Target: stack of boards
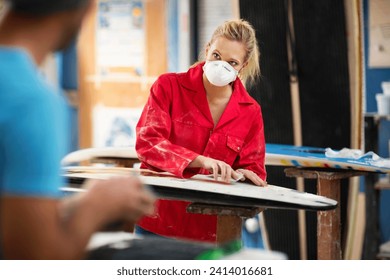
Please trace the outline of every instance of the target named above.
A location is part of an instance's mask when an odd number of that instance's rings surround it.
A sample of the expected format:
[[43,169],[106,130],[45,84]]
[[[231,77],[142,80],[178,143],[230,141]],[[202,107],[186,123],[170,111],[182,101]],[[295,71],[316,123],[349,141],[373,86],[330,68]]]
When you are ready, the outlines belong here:
[[[351,102],[348,65],[348,54],[344,2],[336,0],[319,0],[315,1],[297,0],[292,1],[292,12],[293,24],[289,24],[287,0],[251,0],[239,2],[240,17],[247,20],[254,26],[261,53],[260,62],[262,76],[259,82],[249,89],[249,93],[261,104],[263,114],[266,142],[291,145],[301,145],[339,149],[351,146]],[[275,210],[265,212],[265,222],[271,248],[287,253],[290,259],[301,259],[300,240],[298,232],[298,216],[296,211]],[[306,227],[307,259],[317,259],[316,227],[316,213],[306,213]],[[297,184],[294,179],[284,176],[284,167],[267,166],[268,180],[278,185],[293,186]],[[293,108],[290,79],[293,73],[299,79],[299,109]],[[296,132],[293,122],[293,110],[298,111],[301,121],[302,143],[295,143]],[[345,222],[348,188],[342,187],[341,200],[342,226]],[[289,25],[294,30],[295,40],[291,45],[292,59],[289,61],[287,34]],[[305,180],[305,191],[316,192],[315,180]],[[291,71],[289,62],[296,65],[295,74]],[[342,182],[343,186],[348,182]]]

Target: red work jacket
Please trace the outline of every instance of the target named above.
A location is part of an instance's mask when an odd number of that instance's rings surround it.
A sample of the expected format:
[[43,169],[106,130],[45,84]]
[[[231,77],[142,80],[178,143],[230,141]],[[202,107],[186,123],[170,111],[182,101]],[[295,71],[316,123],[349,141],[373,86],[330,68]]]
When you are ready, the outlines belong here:
[[[264,165],[265,145],[262,115],[260,106],[247,92],[238,77],[233,84],[233,92],[229,102],[215,128],[206,96],[202,78],[203,72],[202,63],[183,73],[170,73],[160,76],[151,88],[150,96],[137,125],[137,134],[136,149],[138,156],[142,163],[140,168],[146,168],[158,171],[167,171],[179,177],[190,177],[196,174],[208,174],[208,170],[187,167],[197,156],[201,155],[223,161],[231,165],[233,169],[241,168],[251,170],[265,181],[266,173]],[[216,216],[185,213],[188,202],[159,200],[156,204],[156,215],[144,218],[138,223],[142,228],[164,236],[206,241],[216,241]]]

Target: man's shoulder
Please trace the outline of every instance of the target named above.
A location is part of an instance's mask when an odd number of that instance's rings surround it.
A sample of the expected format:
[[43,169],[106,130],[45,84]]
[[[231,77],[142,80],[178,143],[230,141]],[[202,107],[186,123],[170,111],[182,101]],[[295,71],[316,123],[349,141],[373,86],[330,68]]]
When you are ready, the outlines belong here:
[[[4,59],[0,65],[0,92],[2,92],[1,99],[6,104],[17,104],[34,102],[36,105],[47,102],[53,103],[58,97],[54,89],[49,86],[45,81],[42,74],[27,55],[21,51],[16,50],[5,50],[4,48],[0,48],[0,59],[7,57],[7,59]],[[11,57],[5,55],[9,53]]]
[[[37,69],[31,62],[27,54],[22,51],[17,49],[8,48],[0,48],[0,61],[3,63],[0,63],[0,88],[5,92],[14,90],[18,94],[22,94],[34,90],[38,84],[38,73]],[[15,94],[14,92],[9,94]]]

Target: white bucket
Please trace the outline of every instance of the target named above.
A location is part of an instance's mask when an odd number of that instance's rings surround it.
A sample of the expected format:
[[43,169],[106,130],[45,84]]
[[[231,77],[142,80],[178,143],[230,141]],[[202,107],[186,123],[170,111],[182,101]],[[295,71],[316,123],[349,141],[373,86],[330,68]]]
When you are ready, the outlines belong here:
[[386,95],[390,95],[390,81],[385,81],[381,83],[381,86],[384,94]]
[[377,94],[376,95],[376,99],[377,103],[378,113],[380,115],[390,115],[390,94],[383,94],[379,93]]

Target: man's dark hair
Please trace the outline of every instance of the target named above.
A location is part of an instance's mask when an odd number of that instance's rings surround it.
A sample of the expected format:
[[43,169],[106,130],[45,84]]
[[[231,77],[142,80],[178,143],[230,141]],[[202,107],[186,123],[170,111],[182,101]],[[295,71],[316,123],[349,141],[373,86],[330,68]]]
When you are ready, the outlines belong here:
[[91,0],[5,0],[9,2],[13,11],[18,12],[24,13],[32,15],[47,15],[58,12],[75,9],[85,5]]

